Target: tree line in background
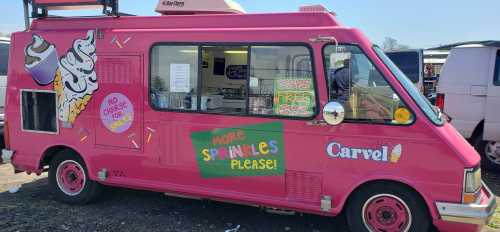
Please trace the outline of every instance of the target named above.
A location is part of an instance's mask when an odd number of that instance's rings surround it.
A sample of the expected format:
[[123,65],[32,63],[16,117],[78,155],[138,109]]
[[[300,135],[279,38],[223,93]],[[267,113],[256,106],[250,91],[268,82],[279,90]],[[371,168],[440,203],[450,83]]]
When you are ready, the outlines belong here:
[[385,51],[395,51],[406,50],[411,49],[410,46],[401,44],[399,44],[397,40],[391,37],[385,37],[385,39],[382,45],[382,49]]

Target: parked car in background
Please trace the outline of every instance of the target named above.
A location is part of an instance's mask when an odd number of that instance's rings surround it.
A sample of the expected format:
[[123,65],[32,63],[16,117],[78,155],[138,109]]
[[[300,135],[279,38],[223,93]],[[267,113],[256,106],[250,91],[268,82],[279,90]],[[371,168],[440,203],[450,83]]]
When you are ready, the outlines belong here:
[[394,51],[386,52],[387,55],[398,67],[417,87],[420,92],[423,92],[424,75],[424,71],[423,50],[419,49],[414,50]]
[[460,46],[452,49],[450,54],[443,68],[438,86],[438,92],[436,101],[436,105],[452,118],[452,123],[459,132],[470,141],[482,156],[482,166],[500,171],[500,53],[500,41],[486,45],[470,45]]
[[5,97],[7,81],[8,60],[9,54],[10,40],[11,39],[7,38],[0,37],[0,137],[1,135],[0,142],[0,148],[4,147],[3,133],[4,119],[4,115]]

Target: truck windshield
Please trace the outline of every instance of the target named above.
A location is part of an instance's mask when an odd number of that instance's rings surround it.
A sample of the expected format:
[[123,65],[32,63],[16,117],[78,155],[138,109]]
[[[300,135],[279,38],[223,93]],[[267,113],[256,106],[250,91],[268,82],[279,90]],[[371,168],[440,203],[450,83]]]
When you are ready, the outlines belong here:
[[399,68],[404,73],[410,78],[413,83],[419,83],[420,81],[420,59],[419,52],[415,51],[402,51],[400,52],[392,52],[386,53],[386,54]]
[[404,74],[378,46],[374,46],[374,50],[379,57],[408,92],[409,94],[419,106],[432,122],[438,125],[443,125],[444,121],[439,112],[418,90],[413,84],[409,78]]

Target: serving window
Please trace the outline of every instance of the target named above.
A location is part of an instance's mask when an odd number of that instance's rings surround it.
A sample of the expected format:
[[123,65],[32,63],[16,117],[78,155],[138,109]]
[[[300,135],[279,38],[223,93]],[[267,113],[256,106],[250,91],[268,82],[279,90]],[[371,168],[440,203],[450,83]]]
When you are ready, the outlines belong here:
[[196,97],[198,81],[198,46],[156,46],[151,50],[152,62],[151,67],[150,100],[155,109],[161,109],[180,110],[193,111],[197,110],[196,102],[193,103],[192,99]]
[[251,50],[250,93],[250,114],[263,115],[272,115],[296,117],[311,117],[315,114],[316,101],[314,85],[314,77],[312,69],[311,55],[309,51],[306,47],[298,46],[254,46]]
[[229,46],[222,45],[206,46],[155,45],[151,53],[150,99],[152,107],[158,110],[193,111],[217,114],[273,116],[307,118],[314,116],[317,108],[313,67],[310,49],[304,46],[257,46],[247,45]]
[[22,122],[23,131],[41,132],[50,133],[57,133],[58,130],[57,125],[56,96],[55,92],[47,91],[46,92],[40,91],[22,90],[21,93]]

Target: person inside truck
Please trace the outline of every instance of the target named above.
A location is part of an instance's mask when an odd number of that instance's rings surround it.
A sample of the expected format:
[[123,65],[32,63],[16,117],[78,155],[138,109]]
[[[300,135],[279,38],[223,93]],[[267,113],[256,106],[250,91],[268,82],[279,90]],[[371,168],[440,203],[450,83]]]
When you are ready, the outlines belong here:
[[359,49],[354,47],[339,47],[338,50],[326,51],[330,53],[330,57],[333,67],[329,69],[330,96],[330,100],[336,101],[344,106],[346,119],[351,120],[360,120],[376,122],[389,122],[394,120],[394,113],[399,107],[399,98],[395,97],[394,92],[380,73]]
[[350,74],[351,74],[350,67],[350,59],[345,59],[343,62],[343,67],[340,68],[336,70],[332,70],[331,74],[332,76],[330,77],[332,81],[332,89],[336,95],[336,98],[338,102],[342,104],[347,109],[350,93],[351,95],[351,86],[352,86]]

